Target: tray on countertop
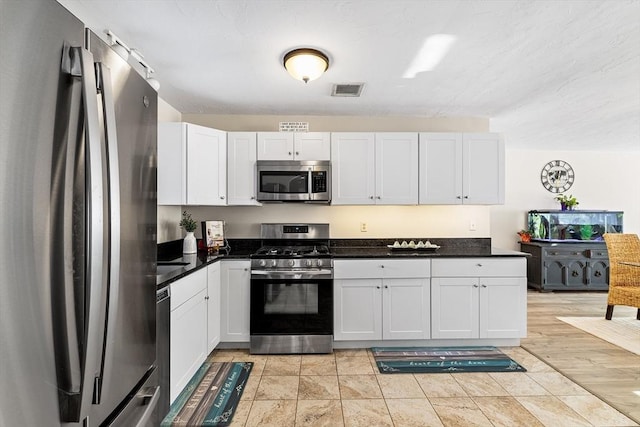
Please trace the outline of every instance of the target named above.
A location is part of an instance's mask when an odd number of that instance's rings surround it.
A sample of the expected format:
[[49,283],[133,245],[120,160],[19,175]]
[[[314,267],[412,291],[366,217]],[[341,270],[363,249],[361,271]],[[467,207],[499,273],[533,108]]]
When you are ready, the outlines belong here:
[[390,245],[387,245],[388,248],[395,251],[434,251],[440,248],[441,247],[436,245],[428,246],[424,246],[420,247],[416,246],[410,247],[408,246],[406,247]]

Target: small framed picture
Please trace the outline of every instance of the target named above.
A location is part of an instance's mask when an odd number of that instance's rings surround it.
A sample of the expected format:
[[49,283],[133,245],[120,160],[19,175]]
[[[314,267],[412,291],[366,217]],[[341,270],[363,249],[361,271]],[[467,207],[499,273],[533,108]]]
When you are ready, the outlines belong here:
[[220,220],[214,221],[202,221],[202,231],[203,239],[205,240],[207,248],[221,247],[225,246],[224,243],[224,221]]

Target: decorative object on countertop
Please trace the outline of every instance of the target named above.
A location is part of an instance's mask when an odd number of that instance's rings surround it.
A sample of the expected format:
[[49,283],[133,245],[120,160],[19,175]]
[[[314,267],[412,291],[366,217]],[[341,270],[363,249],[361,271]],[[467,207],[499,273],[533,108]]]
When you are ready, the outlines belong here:
[[541,171],[540,177],[542,185],[550,192],[555,193],[561,193],[566,191],[574,184],[575,174],[571,166],[566,162],[562,160],[552,160],[545,165]]
[[556,199],[561,205],[561,210],[563,211],[570,210],[574,210],[574,207],[578,205],[579,203],[576,198],[572,195],[559,194],[559,195],[555,197],[555,201]]
[[169,412],[161,423],[163,427],[182,425],[203,426],[215,426],[220,427],[230,425],[234,414],[239,404],[247,381],[253,366],[253,362],[205,362],[191,379],[172,404]]
[[187,233],[184,239],[183,244],[183,253],[190,254],[197,253],[197,241],[194,235],[194,232],[198,224],[193,220],[191,216],[187,211],[183,211],[181,220],[179,226],[183,228]]
[[380,373],[386,374],[391,373],[447,373],[470,372],[526,372],[526,369],[503,353],[495,347],[487,346],[472,346],[468,347],[376,347],[370,348],[373,354]]
[[532,233],[528,230],[522,229],[517,233],[519,236],[521,240],[521,242],[530,242],[532,237]]
[[420,241],[416,244],[414,240],[411,240],[408,244],[405,239],[401,244],[399,241],[395,241],[393,245],[387,245],[388,248],[394,250],[435,250],[440,248],[440,246],[432,244],[430,241]]

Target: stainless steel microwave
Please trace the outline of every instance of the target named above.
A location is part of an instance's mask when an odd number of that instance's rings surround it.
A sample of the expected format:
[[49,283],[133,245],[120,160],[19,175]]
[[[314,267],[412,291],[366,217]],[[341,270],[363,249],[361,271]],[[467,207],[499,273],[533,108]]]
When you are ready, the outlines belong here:
[[313,161],[265,160],[257,162],[257,200],[264,202],[278,201],[287,202],[310,202],[327,203],[331,201],[331,167],[329,161]]

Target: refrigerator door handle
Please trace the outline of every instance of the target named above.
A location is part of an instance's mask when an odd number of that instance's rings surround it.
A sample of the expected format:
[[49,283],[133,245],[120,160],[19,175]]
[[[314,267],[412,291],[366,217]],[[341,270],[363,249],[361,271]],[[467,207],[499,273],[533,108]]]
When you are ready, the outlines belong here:
[[[89,416],[101,337],[99,308],[101,304],[105,276],[103,270],[105,249],[104,240],[104,212],[102,152],[94,63],[92,54],[83,48],[65,46],[61,72],[71,76],[72,80],[80,78],[82,88],[80,116],[84,118],[84,128],[85,146],[76,150],[74,163],[84,158],[84,197],[83,212],[65,212],[64,215],[72,215],[73,220],[61,219],[63,230],[54,232],[69,234],[78,233],[74,228],[85,229],[85,236],[81,244],[84,252],[76,254],[84,268],[78,283],[62,285],[74,295],[64,300],[64,307],[53,307],[61,313],[54,316],[54,320],[61,323],[52,325],[57,335],[55,346],[59,391],[60,417],[63,422],[79,422]],[[59,196],[63,199],[74,199],[80,195],[75,194]],[[72,328],[79,340],[70,336]],[[71,264],[72,260],[62,259],[62,263]],[[68,323],[75,318],[75,326]],[[78,165],[74,164],[72,168],[77,169]],[[73,222],[82,220],[83,224]],[[60,256],[65,257],[65,250]]]
[[97,89],[101,94],[107,164],[106,185],[108,207],[107,211],[108,239],[108,286],[100,309],[105,314],[102,347],[100,362],[100,369],[95,380],[96,388],[94,392],[93,403],[99,404],[103,388],[109,389],[108,380],[114,376],[109,374],[112,370],[112,350],[115,338],[114,333],[118,309],[119,293],[120,251],[120,182],[117,134],[111,74],[109,67],[102,63],[96,63]]

